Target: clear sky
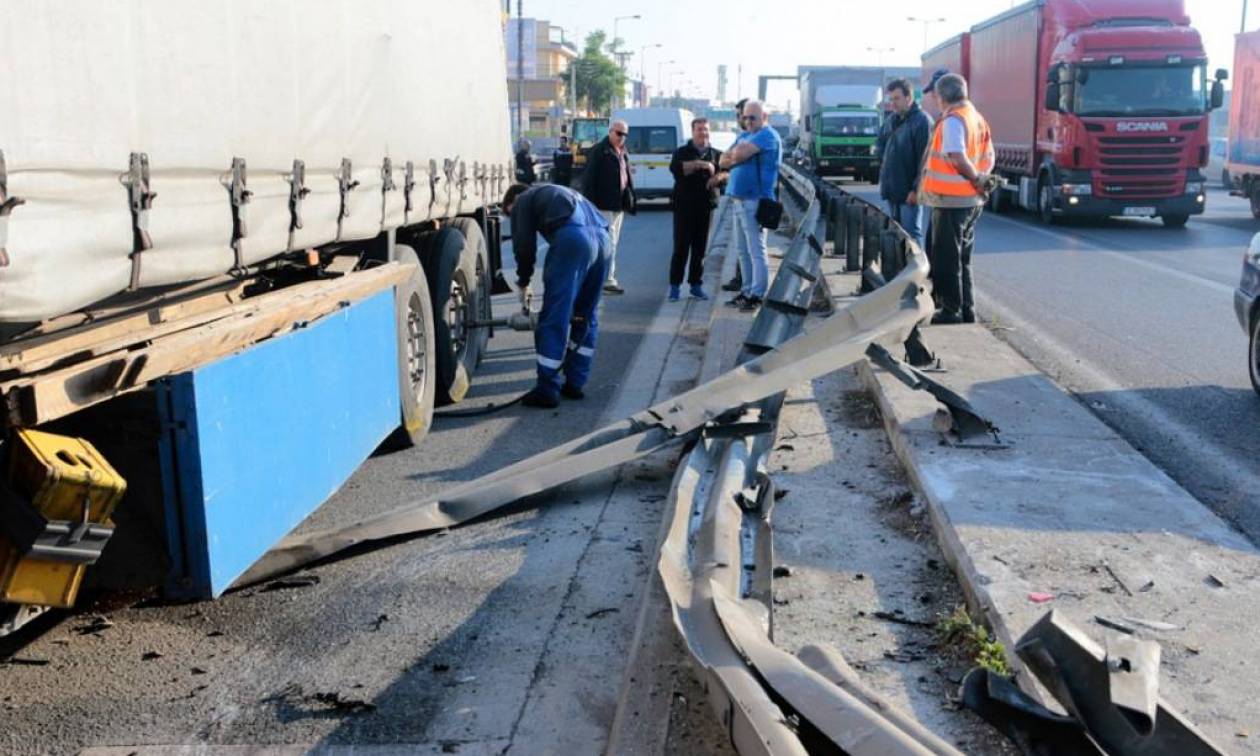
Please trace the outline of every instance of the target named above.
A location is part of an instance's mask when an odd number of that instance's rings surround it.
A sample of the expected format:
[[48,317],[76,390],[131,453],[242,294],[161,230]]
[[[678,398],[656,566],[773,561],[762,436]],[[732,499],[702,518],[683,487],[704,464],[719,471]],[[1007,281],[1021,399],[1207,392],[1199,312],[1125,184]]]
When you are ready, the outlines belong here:
[[[1008,0],[894,0],[882,3],[877,0],[626,0],[609,3],[587,0],[522,0],[525,16],[547,20],[566,29],[567,38],[580,40],[593,29],[605,29],[611,37],[615,16],[641,15],[641,19],[622,19],[617,26],[624,50],[633,52],[627,65],[637,79],[642,45],[659,44],[663,47],[646,49],[644,74],[652,89],[666,83],[690,96],[716,97],[717,65],[725,62],[728,68],[728,97],[755,95],[758,74],[795,74],[797,65],[917,65],[924,46],[925,24],[906,21],[908,16],[947,20],[926,25],[928,47],[1019,3]],[[1212,68],[1232,68],[1234,35],[1240,27],[1243,0],[1184,0],[1193,24],[1202,32]],[[794,84],[772,86],[768,99],[776,110],[797,99]],[[1248,29],[1260,26],[1260,10],[1251,8]],[[877,9],[880,4],[894,6],[896,10]]]

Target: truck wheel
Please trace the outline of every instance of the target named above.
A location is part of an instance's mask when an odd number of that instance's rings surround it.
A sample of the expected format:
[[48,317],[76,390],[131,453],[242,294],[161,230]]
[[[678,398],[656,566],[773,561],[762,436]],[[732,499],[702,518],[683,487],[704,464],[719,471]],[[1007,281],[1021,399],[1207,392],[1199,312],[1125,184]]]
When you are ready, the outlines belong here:
[[1260,317],[1254,315],[1251,319],[1251,325],[1249,337],[1249,377],[1254,390],[1260,395]]
[[1054,225],[1056,222],[1056,217],[1053,212],[1053,200],[1051,184],[1046,176],[1042,176],[1038,186],[1038,214],[1041,221],[1048,225]]
[[1229,171],[1226,169],[1222,169],[1221,178],[1221,182],[1223,186],[1227,189],[1231,189],[1231,183]]
[[1169,214],[1160,216],[1161,220],[1166,228],[1183,228],[1189,220],[1189,214]]
[[1260,181],[1252,180],[1249,191],[1250,207],[1253,218],[1260,219]]
[[476,363],[476,351],[470,321],[475,318],[476,276],[475,257],[463,234],[453,227],[445,227],[424,236],[425,246],[423,260],[429,288],[432,294],[436,369],[436,400],[439,405],[451,404],[461,400],[469,389],[472,371]]
[[1006,207],[1005,196],[1003,191],[999,188],[995,188],[990,194],[988,198],[988,207],[989,211],[995,214],[1002,214]]
[[[462,233],[466,241],[466,249],[470,249],[474,259],[474,270],[475,290],[472,303],[476,320],[484,321],[492,319],[492,303],[491,299],[492,285],[488,249],[486,241],[480,225],[474,218],[460,217],[453,220],[450,225]],[[472,330],[471,345],[475,352],[473,366],[479,365],[484,357],[487,350],[490,336],[490,328],[477,328]]]
[[413,274],[396,287],[396,323],[398,343],[398,363],[402,434],[410,445],[416,445],[426,436],[430,428],[434,409],[436,380],[433,309],[425,272],[414,249],[405,245],[396,245],[396,260],[416,266]]

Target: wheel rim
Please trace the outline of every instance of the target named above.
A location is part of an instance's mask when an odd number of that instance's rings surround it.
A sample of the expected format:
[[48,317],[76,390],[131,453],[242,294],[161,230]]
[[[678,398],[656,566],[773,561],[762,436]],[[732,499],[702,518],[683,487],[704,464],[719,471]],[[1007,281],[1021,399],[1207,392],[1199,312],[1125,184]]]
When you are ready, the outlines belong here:
[[458,362],[466,352],[468,341],[470,307],[468,285],[464,275],[461,271],[457,271],[452,279],[446,310],[446,320],[450,334],[452,354]]
[[425,328],[423,304],[418,295],[413,295],[408,302],[407,319],[407,333],[406,344],[407,372],[412,394],[419,400],[423,399],[427,368],[427,334]]

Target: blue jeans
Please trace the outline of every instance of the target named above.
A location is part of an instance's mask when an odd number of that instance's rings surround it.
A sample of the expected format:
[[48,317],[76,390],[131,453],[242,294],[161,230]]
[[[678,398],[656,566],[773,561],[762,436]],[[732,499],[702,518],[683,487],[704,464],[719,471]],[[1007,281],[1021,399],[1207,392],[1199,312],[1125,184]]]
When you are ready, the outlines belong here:
[[902,227],[916,242],[923,249],[925,235],[924,230],[925,208],[921,205],[898,204],[886,199],[889,216],[898,222]]
[[743,286],[740,292],[748,297],[764,298],[768,287],[768,269],[767,230],[761,227],[756,219],[758,199],[733,199],[736,204],[735,220],[738,233],[742,234],[745,243],[739,249],[739,265]]

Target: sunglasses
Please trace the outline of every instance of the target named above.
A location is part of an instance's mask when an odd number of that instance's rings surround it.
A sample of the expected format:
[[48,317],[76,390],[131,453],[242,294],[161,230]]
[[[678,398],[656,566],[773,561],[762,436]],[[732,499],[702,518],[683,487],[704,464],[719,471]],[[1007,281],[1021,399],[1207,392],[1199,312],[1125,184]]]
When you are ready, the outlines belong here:
[[623,138],[627,136],[628,136],[628,132],[620,131],[613,131],[612,134],[616,136],[623,137]]
[[745,116],[741,117],[740,122],[752,121],[757,121],[759,118],[759,116],[753,116]]

